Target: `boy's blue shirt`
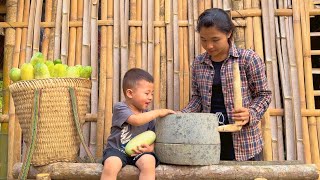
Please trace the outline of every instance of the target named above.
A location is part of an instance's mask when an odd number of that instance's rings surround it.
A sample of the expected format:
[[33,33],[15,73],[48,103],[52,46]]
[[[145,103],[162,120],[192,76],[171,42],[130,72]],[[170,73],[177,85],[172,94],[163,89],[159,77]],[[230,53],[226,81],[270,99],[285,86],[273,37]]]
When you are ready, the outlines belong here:
[[140,126],[133,126],[126,122],[130,116],[134,114],[132,111],[125,102],[118,102],[114,105],[113,110],[112,123],[111,132],[107,142],[106,148],[113,148],[117,149],[124,150],[125,145],[134,137],[139,134],[148,130],[150,130],[154,131],[155,129],[155,120],[150,121],[150,122]]

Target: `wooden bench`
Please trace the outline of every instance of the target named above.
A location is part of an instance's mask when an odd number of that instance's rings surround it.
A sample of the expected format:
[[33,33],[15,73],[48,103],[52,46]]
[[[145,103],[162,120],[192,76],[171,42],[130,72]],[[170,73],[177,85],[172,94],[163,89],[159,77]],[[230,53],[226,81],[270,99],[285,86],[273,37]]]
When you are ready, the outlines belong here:
[[[202,166],[187,166],[165,165],[162,164],[156,168],[156,175],[157,179],[172,179],[176,180],[183,179],[217,179],[215,180],[250,179],[263,178],[267,179],[296,180],[318,179],[319,176],[317,171],[317,167],[313,164],[302,164],[302,162],[296,161],[286,161],[282,162],[274,161],[246,162],[226,161],[221,161],[218,165]],[[52,179],[100,179],[103,166],[97,163],[66,163],[61,162],[39,167],[31,167],[28,176],[31,179],[35,179],[36,175],[42,173],[49,173]],[[125,166],[118,175],[118,179],[129,180],[138,179],[139,171],[135,166]],[[14,178],[17,178],[22,166],[21,162],[14,165],[13,172]]]

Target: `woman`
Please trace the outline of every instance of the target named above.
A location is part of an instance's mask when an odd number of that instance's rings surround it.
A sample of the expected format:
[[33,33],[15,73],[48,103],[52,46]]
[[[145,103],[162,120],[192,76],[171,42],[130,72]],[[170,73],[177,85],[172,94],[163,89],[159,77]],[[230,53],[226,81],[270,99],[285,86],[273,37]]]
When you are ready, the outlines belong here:
[[[236,160],[240,161],[249,160],[262,160],[262,151],[263,145],[261,132],[258,127],[259,122],[270,103],[271,99],[271,92],[268,88],[264,63],[254,51],[241,49],[237,48],[232,41],[232,36],[235,28],[229,15],[221,9],[213,8],[204,11],[199,17],[197,26],[197,30],[200,36],[202,47],[207,51],[196,57],[192,65],[192,97],[189,103],[181,112],[192,112],[215,113],[219,116],[219,125],[231,124],[237,121],[241,121],[242,131],[231,133],[220,133],[221,143],[221,160]],[[241,88],[243,101],[242,108],[234,109],[232,84],[233,80],[232,66],[233,62],[238,62],[239,66],[242,84]]]

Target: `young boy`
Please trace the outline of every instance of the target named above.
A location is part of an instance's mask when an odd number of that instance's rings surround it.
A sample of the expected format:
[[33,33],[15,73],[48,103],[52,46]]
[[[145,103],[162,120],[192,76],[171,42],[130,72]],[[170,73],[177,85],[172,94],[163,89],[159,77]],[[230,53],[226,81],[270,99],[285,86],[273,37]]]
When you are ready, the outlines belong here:
[[160,163],[153,151],[155,146],[153,145],[144,144],[134,150],[135,154],[128,156],[124,150],[125,146],[129,141],[131,139],[137,135],[148,130],[154,130],[155,126],[155,122],[154,119],[158,117],[163,117],[169,114],[175,113],[173,110],[163,109],[147,111],[148,106],[151,102],[153,98],[154,85],[153,84],[153,77],[147,72],[141,69],[133,68],[126,72],[123,81],[123,92],[125,96],[125,102],[119,102],[114,105],[112,122],[111,133],[108,139],[107,146],[103,154],[103,162],[104,166],[101,177],[102,180],[116,179],[118,174],[122,167],[126,166],[127,164],[134,165],[139,168],[140,172],[139,179],[155,179],[155,167]]

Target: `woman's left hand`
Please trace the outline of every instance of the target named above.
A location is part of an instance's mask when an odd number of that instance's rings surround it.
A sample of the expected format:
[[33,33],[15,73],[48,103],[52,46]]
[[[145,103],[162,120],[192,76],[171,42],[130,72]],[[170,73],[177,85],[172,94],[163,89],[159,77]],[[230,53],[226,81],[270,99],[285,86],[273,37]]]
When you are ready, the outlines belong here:
[[238,124],[236,125],[241,125],[241,126],[245,125],[249,122],[250,118],[249,110],[247,108],[243,107],[235,109],[234,109],[232,113],[232,119]]

